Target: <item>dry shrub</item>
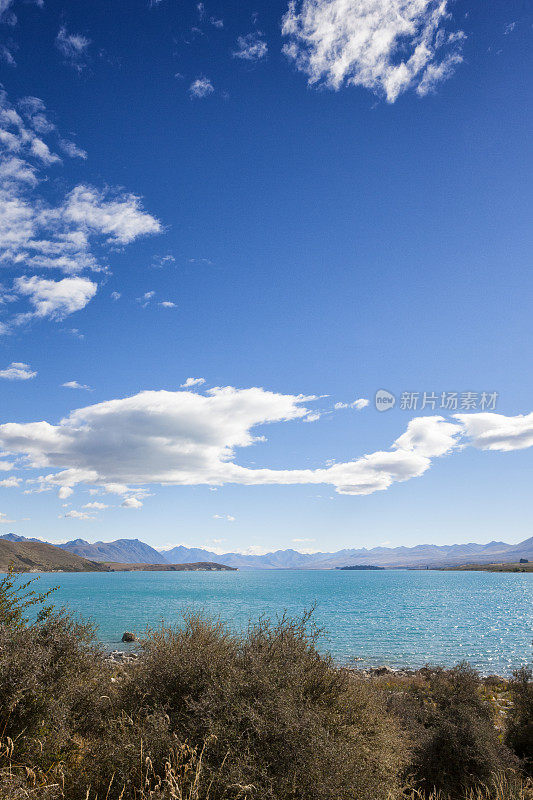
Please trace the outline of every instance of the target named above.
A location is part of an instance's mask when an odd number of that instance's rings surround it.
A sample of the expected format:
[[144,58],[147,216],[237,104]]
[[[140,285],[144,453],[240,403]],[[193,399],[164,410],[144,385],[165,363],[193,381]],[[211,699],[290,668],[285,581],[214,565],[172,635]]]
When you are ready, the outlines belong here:
[[[123,667],[111,664],[98,644],[92,627],[63,612],[46,607],[30,625],[25,612],[47,600],[26,585],[20,592],[12,575],[0,581],[0,800],[248,800],[397,800],[410,797],[437,800],[533,800],[530,789],[516,778],[517,759],[499,739],[489,692],[475,671],[463,664],[452,670],[427,669],[408,677],[391,676],[372,680],[339,668],[317,649],[321,632],[314,627],[312,613],[299,619],[260,620],[239,636],[220,623],[190,612],[179,625],[146,632],[137,661]],[[507,739],[521,758],[526,759],[531,726],[531,673],[519,671],[509,688],[513,702]],[[399,788],[408,776],[416,794]]]
[[506,740],[508,744],[522,761],[525,769],[533,776],[533,672],[531,668],[523,667],[514,672],[509,687],[512,703],[508,716],[508,726]]
[[[199,749],[207,739],[210,743],[204,754],[203,770],[209,781],[211,800],[246,796],[262,798],[309,798],[332,800],[366,797],[380,799],[397,785],[402,750],[398,726],[384,708],[381,699],[368,686],[349,678],[316,650],[317,633],[308,617],[295,621],[285,617],[274,623],[263,619],[242,637],[230,634],[221,624],[190,613],[181,628],[162,627],[145,637],[141,659],[132,668],[123,688],[123,706],[135,723],[134,728],[150,714],[162,713],[169,719],[166,733]],[[159,756],[153,755],[153,737],[144,737],[145,745],[156,768],[161,771]]]
[[490,784],[493,775],[514,772],[518,765],[512,753],[501,741],[495,723],[495,707],[478,673],[465,662],[452,669],[428,668],[420,671],[413,679],[406,681],[405,690],[391,697],[390,706],[402,720],[411,740],[411,754],[409,774],[416,787],[429,795],[433,790],[440,791],[446,796],[459,797],[477,786]]

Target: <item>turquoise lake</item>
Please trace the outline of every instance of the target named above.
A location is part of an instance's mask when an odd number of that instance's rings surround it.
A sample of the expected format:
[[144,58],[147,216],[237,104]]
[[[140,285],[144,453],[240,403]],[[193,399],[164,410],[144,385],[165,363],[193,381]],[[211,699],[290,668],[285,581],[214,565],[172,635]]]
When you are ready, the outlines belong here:
[[98,626],[100,639],[110,648],[121,648],[120,639],[125,630],[140,632],[148,625],[178,621],[180,612],[188,608],[200,609],[225,621],[235,629],[241,629],[262,614],[274,617],[285,610],[296,616],[316,602],[316,620],[328,633],[323,645],[339,663],[364,665],[387,664],[393,667],[418,667],[428,663],[438,663],[449,666],[465,659],[486,674],[496,672],[502,674],[532,660],[533,574],[417,571],[274,571],[203,572],[87,573],[41,574],[38,589],[59,585],[54,601],[93,620]]

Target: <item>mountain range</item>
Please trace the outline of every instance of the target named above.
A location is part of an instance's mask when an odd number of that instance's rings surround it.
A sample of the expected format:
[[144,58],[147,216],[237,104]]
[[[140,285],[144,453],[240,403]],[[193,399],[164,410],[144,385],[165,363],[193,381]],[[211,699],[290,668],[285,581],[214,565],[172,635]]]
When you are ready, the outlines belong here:
[[[190,548],[180,545],[168,550],[159,551],[137,539],[121,539],[111,542],[97,542],[92,544],[82,539],[78,539],[56,546],[83,558],[98,562],[161,564],[182,564],[204,562],[223,564],[241,569],[332,569],[336,567],[360,565],[396,568],[402,567],[449,566],[471,563],[514,563],[523,558],[533,561],[533,537],[515,545],[494,541],[487,544],[419,545],[413,547],[345,549],[335,552],[301,553],[293,549],[279,550],[262,555],[249,555],[233,552],[222,554],[199,548]],[[38,541],[11,533],[0,537],[11,542]]]

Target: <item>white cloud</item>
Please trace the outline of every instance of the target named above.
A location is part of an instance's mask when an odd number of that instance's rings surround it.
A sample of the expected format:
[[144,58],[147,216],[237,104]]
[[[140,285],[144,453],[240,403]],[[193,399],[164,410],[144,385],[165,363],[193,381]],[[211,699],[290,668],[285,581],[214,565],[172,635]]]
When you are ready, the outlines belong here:
[[237,42],[237,48],[233,53],[233,57],[249,61],[258,61],[266,58],[268,51],[268,47],[267,42],[262,39],[260,32],[253,32],[243,36],[239,36]]
[[348,403],[342,402],[338,402],[334,404],[334,409],[337,410],[352,408],[357,410],[361,410],[369,405],[369,400],[364,398],[359,398],[352,402]]
[[141,297],[136,298],[136,302],[142,305],[143,308],[146,308],[151,302],[157,293],[154,290],[145,292]]
[[357,399],[351,404],[353,408],[358,409],[356,410],[361,410],[369,405],[369,400],[365,398],[361,398]]
[[[71,158],[84,158],[87,154],[76,145],[62,138],[53,123],[47,117],[44,103],[37,97],[25,97],[13,106],[4,90],[0,89],[0,219],[0,265],[35,275],[42,270],[56,269],[68,275],[79,274],[86,271],[105,272],[108,266],[95,256],[95,246],[102,251],[102,245],[115,247],[129,244],[139,237],[162,232],[161,222],[143,210],[140,198],[123,190],[101,189],[81,183],[75,186],[56,205],[52,205],[41,195],[40,188],[49,178],[48,172],[62,163],[56,148]],[[0,324],[0,332],[8,332],[13,321],[9,318]],[[13,299],[20,298],[21,292],[15,292]],[[66,308],[60,313],[71,313]],[[45,313],[48,317],[61,318]],[[52,136],[54,142],[45,139]]]
[[464,34],[459,31],[450,34],[444,29],[450,18],[446,0],[292,0],[283,19],[282,32],[288,39],[283,49],[287,57],[293,61],[298,69],[307,75],[309,84],[338,90],[345,85],[362,86],[384,97],[392,104],[402,92],[414,87],[422,95],[433,89],[437,83],[449,77],[462,60],[461,51]]
[[236,518],[234,516],[227,514],[213,514],[213,519],[219,520],[223,520],[231,522],[235,521]]
[[200,386],[206,383],[205,378],[201,378],[188,377],[184,383],[180,385],[180,388],[190,388],[196,386]]
[[5,513],[1,512],[0,513],[0,524],[9,524],[14,522],[17,520],[9,519]]
[[163,301],[159,303],[160,306],[164,308],[176,308],[177,306],[174,302],[170,301]]
[[81,520],[94,520],[94,517],[87,513],[82,511],[75,510],[71,510],[63,515],[65,519],[66,518]]
[[107,504],[95,501],[86,504],[81,507],[85,509],[102,510],[108,508]]
[[12,362],[9,367],[0,371],[0,377],[9,380],[27,380],[36,377],[37,371],[32,370],[28,364],[21,362]]
[[199,98],[204,98],[208,96],[214,92],[214,88],[211,82],[208,78],[204,77],[199,77],[190,84],[189,91],[192,97]]
[[44,421],[29,423],[8,423],[0,426],[0,446],[5,454],[24,457],[22,464],[50,471],[38,481],[43,488],[58,487],[70,489],[80,483],[101,486],[107,491],[124,496],[123,508],[140,508],[148,484],[218,486],[228,483],[248,485],[330,484],[341,494],[366,495],[425,474],[434,459],[458,451],[469,443],[481,449],[508,450],[533,446],[533,415],[511,417],[495,414],[456,415],[450,421],[436,415],[411,419],[406,429],[387,450],[373,452],[346,462],[332,463],[319,469],[276,469],[243,467],[237,461],[238,450],[266,441],[259,426],[280,422],[304,420],[310,411],[304,404],[317,398],[276,393],[257,388],[239,390],[232,387],[214,387],[204,395],[189,391],[145,391],[131,397],[113,400],[77,409],[56,425]]
[[132,194],[119,193],[113,196],[109,191],[99,191],[93,187],[85,185],[78,185],[68,195],[64,208],[63,213],[65,219],[90,233],[104,234],[109,236],[108,242],[126,245],[142,235],[159,233],[161,229],[161,223],[142,209],[140,198]]
[[69,33],[64,25],[58,32],[55,42],[57,48],[62,54],[69,64],[80,72],[86,65],[85,61],[88,49],[91,43],[91,40],[80,34]]
[[14,289],[17,294],[27,296],[33,309],[31,313],[20,315],[16,320],[19,324],[33,317],[40,318],[48,317],[52,319],[61,320],[66,316],[84,308],[96,293],[98,285],[87,278],[78,277],[64,278],[58,281],[43,279],[34,276],[30,277],[22,276],[14,280]]
[[78,381],[74,380],[75,381],[69,381],[62,384],[62,387],[66,388],[75,389],[79,389],[83,390],[92,391],[92,388],[88,385],[84,384],[80,384]]
[[8,477],[8,478],[0,480],[0,486],[6,488],[18,488],[20,484],[22,479],[12,476]]
[[72,495],[74,490],[70,487],[66,486],[61,486],[58,492],[58,495],[59,499],[66,499]]
[[82,158],[83,160],[87,159],[87,152],[78,146],[73,142],[68,140],[60,139],[59,142],[59,146],[68,157],[73,158]]
[[137,510],[142,508],[143,504],[138,498],[134,497],[126,497],[121,504],[122,507],[129,508]]
[[112,291],[110,297],[111,295],[111,299],[115,301],[119,300],[121,297],[121,293],[117,291]]
[[509,417],[499,414],[486,412],[474,414],[459,414],[454,416],[464,425],[471,444],[479,450],[510,451],[524,449],[533,446],[533,413]]

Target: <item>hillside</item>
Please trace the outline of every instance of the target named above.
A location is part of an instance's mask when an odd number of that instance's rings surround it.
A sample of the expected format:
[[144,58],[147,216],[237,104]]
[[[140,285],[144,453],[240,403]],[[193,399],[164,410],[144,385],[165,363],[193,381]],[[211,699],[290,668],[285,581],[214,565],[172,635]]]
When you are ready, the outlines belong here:
[[183,564],[148,564],[126,563],[106,562],[102,564],[109,572],[158,571],[236,571],[236,568],[213,562],[199,562]]
[[0,539],[0,572],[6,572],[11,564],[16,571],[31,572],[84,572],[107,571],[101,565],[65,551],[57,547],[46,543],[27,540],[16,542]]

